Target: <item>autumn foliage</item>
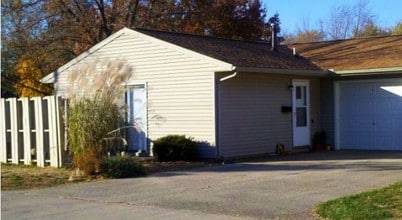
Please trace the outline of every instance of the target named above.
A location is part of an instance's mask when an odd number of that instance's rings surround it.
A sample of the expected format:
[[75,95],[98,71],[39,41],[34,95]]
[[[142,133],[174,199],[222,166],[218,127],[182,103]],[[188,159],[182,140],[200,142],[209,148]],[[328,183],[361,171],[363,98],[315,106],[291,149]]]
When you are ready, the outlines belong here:
[[39,79],[55,70],[62,65],[123,27],[161,30],[199,34],[209,33],[215,36],[240,39],[262,40],[266,38],[270,31],[266,14],[266,10],[261,4],[261,0],[85,0],[59,0],[55,1],[41,0],[3,0],[2,5],[2,82],[3,88],[11,88],[3,85],[13,84],[18,96],[32,96],[49,94],[49,87],[39,84]]
[[37,64],[31,59],[20,59],[16,66],[16,72],[20,81],[16,85],[15,83],[15,88],[17,92],[19,97],[28,97],[41,96],[47,94],[51,94],[52,90],[50,86],[43,84],[39,82],[43,75]]

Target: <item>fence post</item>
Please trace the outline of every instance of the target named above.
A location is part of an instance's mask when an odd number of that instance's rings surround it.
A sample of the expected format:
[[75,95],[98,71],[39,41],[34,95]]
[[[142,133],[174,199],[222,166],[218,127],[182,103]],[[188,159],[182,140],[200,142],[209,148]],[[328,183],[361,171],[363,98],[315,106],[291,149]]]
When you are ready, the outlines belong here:
[[61,98],[62,97],[56,97],[56,101],[55,99],[56,105],[56,110],[55,108],[56,114],[56,125],[57,131],[58,151],[58,159],[59,163],[58,165],[60,168],[63,164],[64,160],[63,156],[64,143],[65,143],[64,134],[65,130],[63,118],[61,114],[62,107],[63,101]]
[[43,136],[44,132],[43,128],[42,111],[42,98],[40,97],[35,97],[31,99],[34,101],[35,108],[35,120],[36,146],[36,156],[37,166],[42,167],[44,167],[45,163],[44,150],[44,145]]
[[24,149],[24,164],[26,165],[30,165],[32,161],[31,153],[31,130],[30,125],[29,104],[29,98],[20,98],[19,101],[21,101],[22,105],[22,109],[23,123],[22,122],[23,128],[22,126],[23,131]]
[[0,128],[0,142],[1,140],[0,147],[0,161],[4,163],[8,162],[7,161],[7,153],[6,148],[7,150],[6,132],[7,134],[6,129],[5,106],[5,99],[1,98],[0,101],[0,123],[1,121]]
[[19,163],[18,140],[18,133],[17,114],[17,99],[15,98],[11,98],[7,101],[9,101],[10,107],[10,115],[11,135],[11,147],[12,163],[17,164]]

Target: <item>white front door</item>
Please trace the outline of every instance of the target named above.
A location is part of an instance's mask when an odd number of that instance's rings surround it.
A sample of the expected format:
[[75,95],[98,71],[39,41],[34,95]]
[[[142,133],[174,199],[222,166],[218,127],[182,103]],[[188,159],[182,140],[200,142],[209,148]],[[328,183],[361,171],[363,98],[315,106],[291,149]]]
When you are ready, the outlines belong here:
[[128,126],[127,131],[128,151],[142,151],[147,152],[147,103],[146,88],[144,84],[140,85],[136,85],[128,87],[127,94],[127,103],[128,109],[127,120]]
[[293,80],[292,103],[292,112],[293,134],[293,147],[310,145],[310,118],[309,111],[310,113],[309,81],[305,80]]

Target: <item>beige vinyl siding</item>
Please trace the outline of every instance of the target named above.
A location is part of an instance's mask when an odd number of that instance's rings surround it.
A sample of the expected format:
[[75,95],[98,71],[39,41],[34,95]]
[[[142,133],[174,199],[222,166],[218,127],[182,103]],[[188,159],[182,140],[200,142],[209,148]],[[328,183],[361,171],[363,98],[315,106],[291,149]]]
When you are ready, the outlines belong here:
[[328,138],[327,142],[333,146],[334,146],[334,83],[332,79],[321,79],[320,86],[321,94],[320,103],[320,107],[321,129],[325,131],[326,131]]
[[281,113],[281,106],[292,106],[292,101],[291,97],[292,92],[289,88],[293,79],[310,79],[311,99],[310,111],[311,119],[315,121],[311,128],[312,135],[319,127],[319,80],[307,77],[303,78],[287,75],[264,74],[252,73],[239,73],[236,77],[220,83],[219,90],[219,155],[225,157],[231,157],[275,152],[275,144],[282,143],[288,148],[292,147],[292,113]]
[[320,113],[321,107],[320,109],[321,97],[322,95],[320,91],[320,79],[318,78],[311,78],[309,79],[310,83],[310,117],[311,133],[310,131],[311,137],[315,134],[314,133],[321,130],[321,120]]
[[114,58],[122,58],[131,64],[135,68],[134,79],[127,83],[132,85],[146,83],[147,88],[148,112],[148,138],[154,140],[165,135],[174,134],[184,134],[192,137],[201,142],[205,142],[199,152],[202,157],[215,157],[215,114],[214,83],[214,70],[223,68],[215,62],[195,56],[180,49],[177,50],[169,44],[138,34],[132,34],[124,33],[112,41],[100,48],[60,75],[58,87],[60,93],[62,94],[67,86],[68,78],[68,73],[73,68],[78,68],[83,64],[90,62],[97,58],[107,59]]

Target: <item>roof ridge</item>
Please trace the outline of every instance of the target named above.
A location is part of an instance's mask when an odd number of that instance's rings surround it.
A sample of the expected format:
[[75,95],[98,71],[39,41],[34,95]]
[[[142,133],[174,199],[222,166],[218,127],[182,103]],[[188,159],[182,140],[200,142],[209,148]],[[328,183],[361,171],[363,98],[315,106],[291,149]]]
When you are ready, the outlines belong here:
[[261,40],[260,41],[254,40],[246,40],[230,38],[226,37],[212,36],[197,34],[192,33],[176,32],[164,30],[150,29],[136,28],[132,30],[141,31],[147,31],[163,33],[170,34],[181,35],[185,35],[195,37],[203,38],[207,38],[219,40],[223,40],[240,42],[244,42],[260,44],[268,44],[269,42]]

